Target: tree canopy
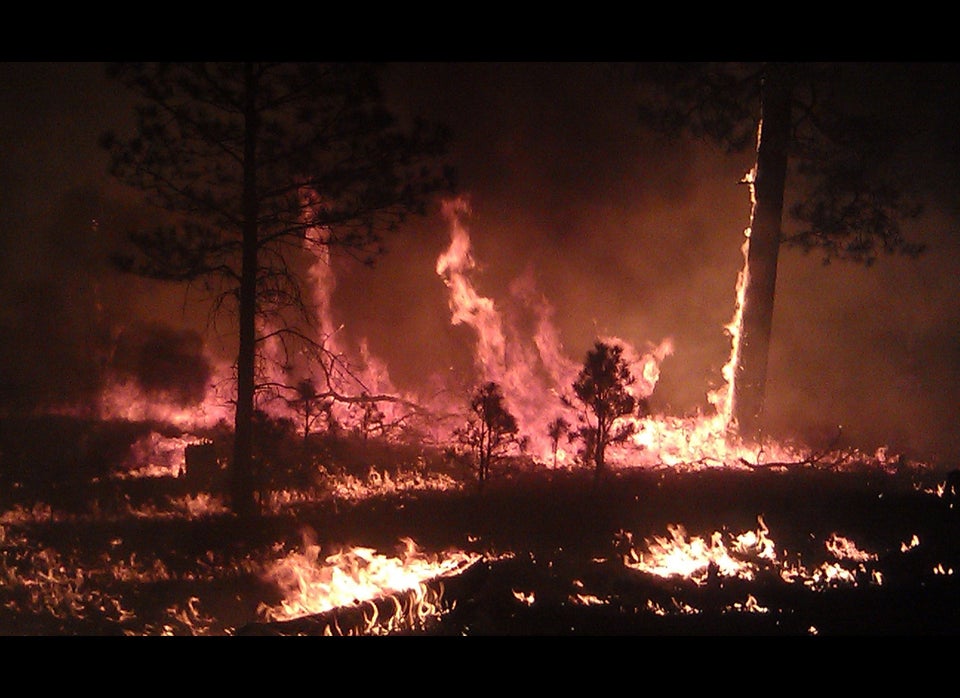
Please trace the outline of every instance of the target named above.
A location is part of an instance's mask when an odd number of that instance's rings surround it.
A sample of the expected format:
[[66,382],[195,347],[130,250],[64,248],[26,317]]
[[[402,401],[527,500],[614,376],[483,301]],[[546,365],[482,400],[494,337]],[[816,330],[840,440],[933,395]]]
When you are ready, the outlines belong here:
[[906,238],[900,224],[922,212],[919,191],[897,160],[898,146],[909,135],[896,117],[900,108],[895,95],[870,88],[901,67],[878,64],[801,62],[794,63],[680,62],[638,64],[634,75],[640,87],[639,108],[641,123],[674,137],[686,132],[735,153],[756,147],[758,127],[764,119],[762,93],[776,81],[790,102],[786,114],[791,189],[786,199],[791,224],[780,238],[783,245],[821,253],[824,261],[841,260],[872,264],[880,253],[920,254],[925,245]]

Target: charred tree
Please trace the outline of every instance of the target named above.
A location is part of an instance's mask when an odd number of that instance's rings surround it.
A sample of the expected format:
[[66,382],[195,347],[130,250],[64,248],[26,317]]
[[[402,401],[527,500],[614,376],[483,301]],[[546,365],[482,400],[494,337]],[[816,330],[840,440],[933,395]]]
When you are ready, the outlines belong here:
[[[743,436],[756,439],[762,432],[770,341],[772,330],[780,245],[821,252],[825,263],[841,259],[870,266],[880,253],[918,255],[924,246],[908,241],[901,233],[900,222],[920,214],[914,185],[903,178],[895,166],[894,144],[904,135],[892,131],[892,110],[876,100],[890,98],[888,92],[862,90],[866,75],[894,68],[851,64],[774,63],[638,64],[633,76],[641,90],[641,123],[655,130],[675,136],[685,131],[738,152],[756,143],[756,159],[752,174],[753,205],[745,272],[745,285],[733,379],[731,421]],[[785,231],[784,212],[789,211],[791,228]]]
[[128,271],[175,282],[200,282],[212,301],[211,314],[237,319],[235,439],[231,467],[231,507],[240,515],[256,514],[252,427],[260,387],[260,351],[267,339],[296,344],[322,355],[326,348],[314,339],[312,308],[303,291],[305,270],[316,256],[337,250],[370,265],[383,250],[383,233],[397,228],[409,214],[423,214],[434,193],[452,188],[452,173],[440,163],[446,147],[446,129],[424,123],[400,124],[386,107],[379,86],[380,67],[367,64],[177,63],[112,65],[110,74],[133,92],[137,100],[137,135],[124,139],[106,133],[102,143],[111,154],[111,174],[141,191],[166,214],[158,227],[129,232],[130,248],[116,254],[117,265]]

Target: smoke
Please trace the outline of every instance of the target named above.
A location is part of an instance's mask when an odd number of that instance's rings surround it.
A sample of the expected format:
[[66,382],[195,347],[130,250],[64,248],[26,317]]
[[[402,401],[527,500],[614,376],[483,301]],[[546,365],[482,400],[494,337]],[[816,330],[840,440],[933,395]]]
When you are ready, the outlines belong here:
[[[873,447],[883,445],[916,458],[953,462],[960,454],[955,395],[960,388],[960,329],[955,320],[960,309],[960,280],[955,271],[960,249],[956,240],[940,239],[918,260],[885,258],[871,268],[824,265],[818,259],[795,254],[782,254],[775,311],[767,407],[772,429],[778,434],[791,432],[828,441],[838,438],[844,446]],[[948,229],[957,224],[940,215],[931,215],[916,223],[918,230]]]
[[185,406],[199,403],[205,398],[212,375],[212,368],[209,360],[204,354],[204,342],[200,334],[192,330],[179,330],[155,324],[135,324],[124,329],[118,337],[109,369],[120,381],[129,380],[147,397],[171,402],[176,405]]
[[0,237],[0,298],[0,331],[5,339],[0,345],[0,408],[11,412],[70,407],[93,410],[105,386],[117,381],[130,381],[147,395],[163,395],[181,404],[196,402],[211,374],[203,339],[197,330],[198,316],[184,312],[184,289],[125,275],[112,268],[110,257],[119,247],[123,230],[142,223],[145,212],[93,186],[79,186],[50,197],[43,219],[27,218],[19,234]]
[[0,294],[5,300],[0,309],[0,325],[4,338],[0,348],[0,398],[6,407],[25,409],[61,401],[81,401],[90,398],[98,389],[110,347],[111,323],[104,305],[103,260],[91,233],[98,213],[98,198],[93,189],[87,187],[70,190],[55,199],[47,220],[14,236],[3,236],[0,266]]

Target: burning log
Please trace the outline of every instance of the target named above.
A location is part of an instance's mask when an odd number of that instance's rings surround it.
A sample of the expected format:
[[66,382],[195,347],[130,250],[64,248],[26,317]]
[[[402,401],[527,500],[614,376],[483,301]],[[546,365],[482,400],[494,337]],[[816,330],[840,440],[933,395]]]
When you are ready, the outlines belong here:
[[372,599],[289,620],[252,623],[238,629],[237,636],[309,636],[332,635],[338,636],[375,635],[422,630],[456,605],[457,599],[469,596],[487,567],[476,560],[454,575],[441,575],[420,583],[416,588],[397,591]]

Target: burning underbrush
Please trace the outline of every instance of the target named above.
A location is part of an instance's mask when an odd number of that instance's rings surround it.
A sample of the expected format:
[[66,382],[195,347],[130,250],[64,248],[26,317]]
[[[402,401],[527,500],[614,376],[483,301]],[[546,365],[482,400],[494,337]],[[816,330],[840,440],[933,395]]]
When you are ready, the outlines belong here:
[[[0,517],[0,633],[8,635],[162,635],[797,634],[948,632],[959,627],[954,570],[960,569],[960,519],[946,491],[944,473],[896,459],[833,454],[803,462],[716,468],[704,464],[614,467],[599,479],[589,467],[548,468],[530,458],[499,461],[481,491],[473,470],[450,452],[365,442],[326,448],[325,466],[312,468],[308,479],[293,464],[261,491],[262,516],[252,526],[229,513],[219,480],[202,489],[185,474],[143,469],[116,475],[123,453],[85,482],[75,473],[61,483],[7,482]],[[182,433],[155,437],[153,427],[122,427],[127,443],[176,444]]]

